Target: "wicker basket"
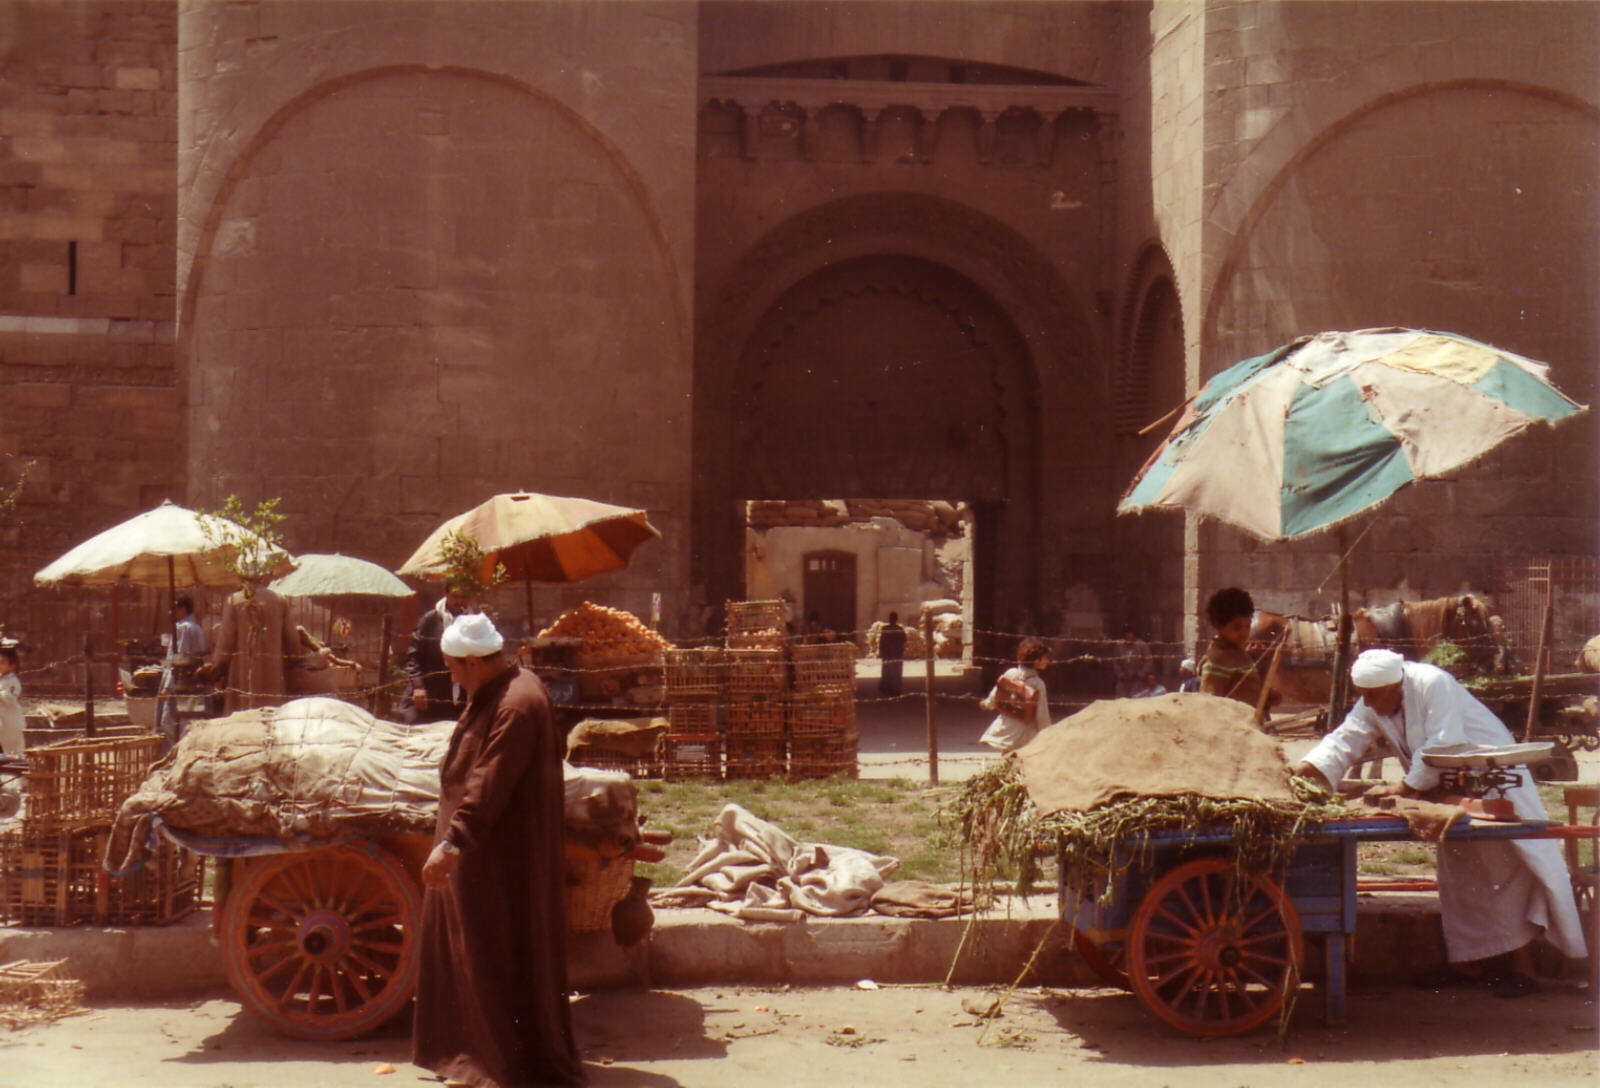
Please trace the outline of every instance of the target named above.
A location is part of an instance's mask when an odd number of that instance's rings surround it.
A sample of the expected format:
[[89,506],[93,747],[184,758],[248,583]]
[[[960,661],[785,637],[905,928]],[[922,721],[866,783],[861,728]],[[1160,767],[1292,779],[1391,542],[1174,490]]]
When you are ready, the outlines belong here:
[[727,657],[727,696],[731,699],[738,699],[744,696],[779,694],[787,688],[788,670],[783,651],[775,649],[750,649],[746,650],[729,650]]
[[25,826],[0,833],[0,921],[28,926],[69,926],[94,920],[98,888],[103,874],[100,864],[100,848],[103,843],[104,826],[39,829]]
[[855,685],[856,646],[852,643],[843,642],[811,645],[797,645],[792,648],[793,686],[797,692],[853,694]]
[[727,601],[726,606],[726,642],[729,649],[782,648],[788,641],[787,624],[789,604],[782,600],[742,602]]
[[784,736],[785,722],[785,703],[780,695],[750,697],[725,704],[728,739],[762,738],[772,740],[780,739]]
[[785,743],[781,738],[775,739],[762,738],[756,739],[730,737],[727,750],[726,775],[730,779],[764,779],[783,774],[786,768]]
[[123,802],[142,785],[151,765],[158,757],[161,740],[156,734],[127,737],[89,738],[71,740],[28,749],[25,825],[37,831],[60,826],[73,828],[114,820]]
[[0,1021],[11,1021],[13,1027],[22,1022],[50,1020],[77,1010],[82,1006],[86,986],[82,981],[64,976],[65,960],[47,962],[17,961],[0,966]]
[[713,647],[696,649],[673,649],[665,652],[665,687],[668,700],[717,698],[723,692],[725,660],[722,649]]
[[720,780],[723,774],[721,754],[721,738],[715,733],[700,735],[682,735],[674,733],[668,735],[665,777],[670,781],[681,781],[701,779]]
[[588,851],[569,850],[566,856],[566,901],[567,931],[573,934],[597,932],[609,929],[612,908],[627,896],[636,864],[631,857],[600,857]]
[[[186,917],[198,909],[203,881],[204,857],[161,837],[142,868],[121,878],[101,873],[95,901],[94,919],[97,924],[132,925],[169,925]],[[95,855],[102,856],[108,831],[96,840]]]
[[789,776],[794,779],[833,777],[840,774],[854,779],[858,773],[857,755],[858,749],[858,736],[853,729],[834,737],[804,737],[791,740],[789,756]]
[[68,926],[84,923],[130,925],[169,925],[197,910],[202,882],[202,857],[163,838],[154,848],[144,867],[123,877],[110,876],[100,865],[111,829],[105,823],[75,828],[34,828],[26,825],[0,834],[0,920],[30,926]]
[[852,696],[839,694],[798,692],[790,695],[786,702],[786,721],[788,735],[792,738],[816,737],[832,738],[853,730],[855,725],[855,703]]
[[700,737],[717,734],[718,730],[718,703],[700,700],[671,701],[667,714],[670,734]]

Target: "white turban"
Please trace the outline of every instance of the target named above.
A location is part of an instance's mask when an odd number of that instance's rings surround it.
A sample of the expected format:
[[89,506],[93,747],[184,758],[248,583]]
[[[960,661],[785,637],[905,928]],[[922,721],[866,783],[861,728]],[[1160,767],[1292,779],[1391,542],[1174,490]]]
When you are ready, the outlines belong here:
[[442,634],[440,642],[441,653],[457,658],[490,656],[503,648],[504,640],[487,615],[479,613],[472,613],[457,617]]
[[1180,663],[1180,671],[1185,671],[1191,673],[1197,673],[1196,665],[1193,658],[1184,658]]
[[1399,653],[1385,649],[1371,649],[1359,654],[1351,668],[1351,682],[1356,688],[1373,689],[1385,687],[1400,682],[1403,677],[1403,658]]

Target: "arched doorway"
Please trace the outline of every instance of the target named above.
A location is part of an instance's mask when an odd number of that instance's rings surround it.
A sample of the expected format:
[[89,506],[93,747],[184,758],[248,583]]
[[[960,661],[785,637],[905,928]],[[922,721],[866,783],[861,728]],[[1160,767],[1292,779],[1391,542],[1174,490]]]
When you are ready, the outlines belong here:
[[962,275],[936,262],[898,254],[842,260],[813,272],[781,294],[755,324],[730,378],[730,422],[722,441],[731,505],[754,499],[907,498],[967,501],[975,510],[975,627],[993,631],[998,607],[1009,601],[1022,610],[1037,578],[1040,453],[1038,381],[1031,353],[1012,320],[991,296]]

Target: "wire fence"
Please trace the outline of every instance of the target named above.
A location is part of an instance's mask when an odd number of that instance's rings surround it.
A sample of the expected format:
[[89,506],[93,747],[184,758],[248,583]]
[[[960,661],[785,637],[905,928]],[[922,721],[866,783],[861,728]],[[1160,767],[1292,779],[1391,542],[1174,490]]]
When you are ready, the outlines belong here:
[[[0,599],[0,631],[23,640],[23,657],[19,673],[27,695],[77,697],[91,680],[97,697],[113,696],[123,675],[139,665],[159,664],[168,611],[167,594],[155,590],[124,589],[114,602],[105,591],[61,591],[54,599],[23,595]],[[956,653],[942,652],[933,659],[944,683],[939,697],[977,701],[986,693],[976,688],[1015,662],[1014,649],[1023,639],[1040,638],[1052,654],[1045,675],[1053,709],[1075,707],[1113,691],[1117,666],[1130,654],[1147,654],[1157,685],[1176,689],[1182,659],[1199,657],[1199,647],[1174,640],[1138,640],[1138,650],[1121,638],[1050,637],[1031,632],[981,629],[964,630]],[[289,620],[329,645],[339,657],[363,664],[360,680],[337,691],[337,696],[370,705],[380,697],[395,701],[409,681],[402,671],[419,605],[413,597],[392,602],[327,604],[299,599],[289,601]],[[1600,565],[1590,556],[1539,564],[1520,564],[1497,573],[1495,601],[1524,664],[1530,668],[1542,618],[1545,570],[1556,580],[1552,665],[1557,672],[1565,670],[1590,633],[1600,629]],[[860,704],[924,698],[925,654],[902,658],[905,692],[897,696],[859,693]],[[879,663],[867,650],[875,631],[862,629],[784,639],[783,645],[813,645],[821,641],[854,645],[859,661]],[[676,649],[723,648],[726,635],[665,635]],[[219,617],[227,593],[201,589],[192,593],[201,617]],[[375,675],[382,648],[382,617],[391,616],[390,676]],[[118,643],[97,640],[86,657],[82,632],[119,630]],[[576,678],[611,671],[612,665],[570,665],[561,671]],[[277,698],[284,693],[245,693],[248,697]],[[970,684],[972,691],[950,692],[950,685]]]

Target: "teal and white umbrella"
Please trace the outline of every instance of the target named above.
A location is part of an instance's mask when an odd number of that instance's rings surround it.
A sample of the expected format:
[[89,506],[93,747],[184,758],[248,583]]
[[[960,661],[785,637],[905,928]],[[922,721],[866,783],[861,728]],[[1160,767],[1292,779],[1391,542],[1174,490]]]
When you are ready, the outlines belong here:
[[1502,441],[1537,425],[1552,425],[1586,410],[1550,385],[1547,365],[1457,335],[1420,330],[1392,328],[1315,334],[1237,364],[1213,377],[1190,403],[1168,437],[1146,463],[1117,507],[1120,514],[1167,507],[1190,510],[1227,522],[1268,541],[1299,537],[1341,523],[1376,505],[1414,480],[1442,476],[1485,455]]

